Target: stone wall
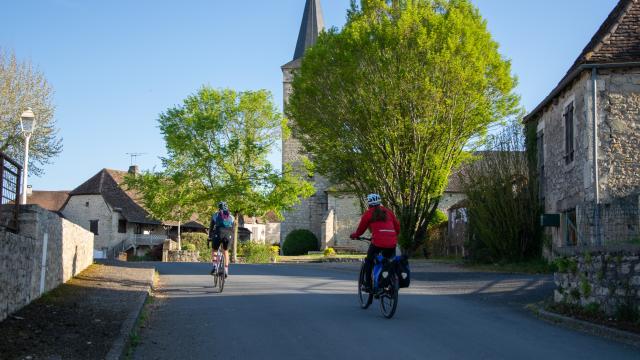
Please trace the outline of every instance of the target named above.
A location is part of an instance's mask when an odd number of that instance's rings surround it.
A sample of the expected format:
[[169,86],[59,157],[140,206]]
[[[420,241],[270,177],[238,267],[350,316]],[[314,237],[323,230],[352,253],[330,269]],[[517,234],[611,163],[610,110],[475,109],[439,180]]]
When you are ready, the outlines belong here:
[[611,316],[624,307],[631,307],[640,312],[640,250],[614,252],[586,252],[582,254],[567,257],[557,260],[559,267],[559,272],[555,274],[556,289],[554,293],[554,300],[558,303],[566,303],[583,306],[595,306],[589,304],[595,304],[603,311]]
[[199,262],[199,251],[173,250],[167,252],[167,258],[166,262]]
[[101,195],[77,195],[69,198],[68,202],[61,211],[66,218],[81,226],[86,230],[90,230],[90,220],[98,220],[98,233],[95,237],[95,249],[100,250],[108,250],[114,246],[119,242],[117,238],[117,220],[115,220],[115,229],[113,225],[114,221],[113,211],[110,206],[106,203]]
[[[92,233],[36,205],[21,206],[21,213],[19,217],[20,233],[16,234],[0,231],[0,321],[29,303],[48,291],[67,281],[93,263],[93,245],[94,237]],[[46,256],[42,257],[45,246],[46,237]]]

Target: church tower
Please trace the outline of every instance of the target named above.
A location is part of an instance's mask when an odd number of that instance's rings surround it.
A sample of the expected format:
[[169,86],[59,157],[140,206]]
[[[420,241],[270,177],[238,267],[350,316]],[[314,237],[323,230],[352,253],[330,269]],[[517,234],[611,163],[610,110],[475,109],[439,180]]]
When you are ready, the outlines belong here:
[[[285,219],[281,226],[281,244],[290,232],[297,229],[307,229],[314,233],[319,240],[322,236],[322,226],[328,210],[327,191],[329,185],[326,179],[316,174],[312,179],[316,191],[314,195],[304,200],[292,210],[284,214]],[[324,23],[320,0],[306,0],[304,12],[294,54],[292,61],[281,67],[283,74],[284,106],[286,109],[291,90],[291,84],[295,71],[299,70],[306,50],[315,44],[320,33],[324,28]],[[291,137],[283,141],[282,148],[282,164],[291,164],[296,167],[304,151],[300,143],[297,139]]]

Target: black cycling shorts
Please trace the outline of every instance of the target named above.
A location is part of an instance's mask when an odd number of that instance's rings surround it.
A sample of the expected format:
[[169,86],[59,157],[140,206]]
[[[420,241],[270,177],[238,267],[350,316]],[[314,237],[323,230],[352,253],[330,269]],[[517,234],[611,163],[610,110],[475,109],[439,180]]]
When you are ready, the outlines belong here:
[[220,248],[221,244],[224,251],[228,250],[231,239],[232,238],[230,232],[226,231],[221,231],[213,237],[212,242],[213,250],[216,251]]

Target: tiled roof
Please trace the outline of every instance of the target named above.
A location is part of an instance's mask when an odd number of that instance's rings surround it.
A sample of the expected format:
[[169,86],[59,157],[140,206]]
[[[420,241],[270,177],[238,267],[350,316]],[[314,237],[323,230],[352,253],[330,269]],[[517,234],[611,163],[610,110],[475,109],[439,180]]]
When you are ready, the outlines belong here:
[[27,204],[34,204],[38,205],[47,210],[55,212],[59,211],[63,206],[69,196],[69,191],[33,191],[31,195],[28,195],[27,200]]
[[102,195],[109,206],[120,211],[125,219],[129,222],[135,223],[152,224],[160,224],[160,222],[151,218],[149,214],[143,207],[137,192],[129,190],[125,190],[123,183],[128,172],[109,169],[103,169],[98,173],[84,183],[79,186],[70,193],[70,196],[81,195]]
[[640,0],[620,0],[575,61],[564,77],[548,96],[530,113],[524,118],[525,122],[529,120],[542,109],[580,73],[580,67],[588,65],[600,65],[615,64],[636,63],[640,61]]
[[600,64],[630,62],[640,61],[640,0],[621,0],[613,10],[574,63],[569,73],[581,64]]

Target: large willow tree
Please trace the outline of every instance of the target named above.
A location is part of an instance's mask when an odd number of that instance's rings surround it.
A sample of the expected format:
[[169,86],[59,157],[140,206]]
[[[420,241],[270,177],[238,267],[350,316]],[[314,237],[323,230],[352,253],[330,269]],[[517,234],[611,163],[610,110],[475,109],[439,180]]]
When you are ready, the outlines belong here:
[[291,126],[294,134],[309,152],[318,172],[360,196],[370,192],[382,193],[384,201],[399,217],[402,229],[400,240],[404,249],[410,251],[423,241],[429,221],[434,214],[451,170],[461,162],[472,142],[485,134],[489,126],[515,113],[518,106],[518,97],[512,92],[516,84],[509,61],[502,56],[477,9],[468,0],[408,0],[402,1],[362,0],[359,5],[353,0],[345,27],[340,31],[334,28],[320,35],[316,45],[308,51],[293,81],[293,91],[287,111],[290,118],[295,119]]

